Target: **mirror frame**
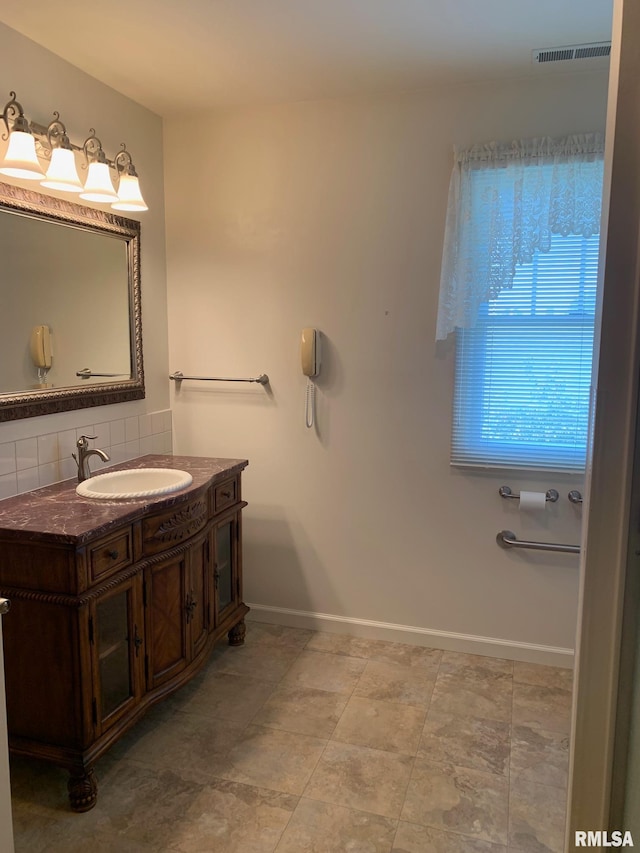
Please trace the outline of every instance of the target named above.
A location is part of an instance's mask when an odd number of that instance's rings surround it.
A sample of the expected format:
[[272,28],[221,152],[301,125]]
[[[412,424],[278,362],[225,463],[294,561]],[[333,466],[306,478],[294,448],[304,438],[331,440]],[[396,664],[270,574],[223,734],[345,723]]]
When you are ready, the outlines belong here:
[[75,226],[95,232],[118,236],[127,242],[131,371],[131,379],[98,383],[86,387],[70,386],[52,389],[30,390],[0,394],[0,422],[26,418],[140,399],[145,397],[142,338],[140,262],[140,223],[111,213],[77,204],[12,185],[0,182],[0,211],[27,215],[63,225]]

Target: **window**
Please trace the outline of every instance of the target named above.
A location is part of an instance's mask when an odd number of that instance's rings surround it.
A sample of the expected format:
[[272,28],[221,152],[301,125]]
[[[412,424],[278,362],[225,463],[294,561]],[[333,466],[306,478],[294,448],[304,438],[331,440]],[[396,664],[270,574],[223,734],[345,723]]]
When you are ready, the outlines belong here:
[[554,236],[549,253],[536,253],[532,263],[518,266],[512,286],[481,306],[475,328],[457,330],[456,371],[451,460],[452,464],[581,470],[585,463],[591,375],[599,237]]
[[603,140],[597,133],[556,139],[520,140],[506,145],[492,143],[457,152],[450,188],[441,278],[437,339],[456,331],[456,364],[451,463],[461,465],[577,471],[585,468],[599,250],[599,227],[603,174]]

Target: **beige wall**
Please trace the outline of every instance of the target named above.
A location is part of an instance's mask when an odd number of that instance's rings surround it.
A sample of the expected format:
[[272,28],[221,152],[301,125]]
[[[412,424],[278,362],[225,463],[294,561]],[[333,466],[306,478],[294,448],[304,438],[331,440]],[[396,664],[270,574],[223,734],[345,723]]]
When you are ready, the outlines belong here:
[[[81,426],[140,416],[166,409],[169,402],[167,340],[167,325],[162,128],[160,118],[0,23],[0,76],[6,89],[0,96],[0,110],[9,99],[9,90],[15,90],[28,118],[46,125],[52,118],[53,110],[59,111],[72,141],[79,145],[89,134],[89,128],[94,126],[108,155],[113,156],[123,140],[131,152],[139,174],[144,195],[150,210],[137,216],[142,224],[141,249],[142,297],[145,371],[147,395],[146,400],[0,424],[0,444],[38,435],[51,434]],[[94,299],[91,305],[78,305],[78,322],[99,322],[101,303]],[[15,287],[20,283],[3,279],[0,288]],[[39,189],[30,182],[22,182],[23,186]],[[0,154],[6,143],[0,141]]]
[[[323,626],[540,660],[554,660],[554,650],[573,648],[578,586],[577,557],[501,551],[494,542],[497,531],[507,527],[523,538],[578,543],[581,511],[566,500],[568,490],[583,485],[576,476],[452,470],[448,463],[453,369],[453,347],[434,347],[440,261],[452,145],[486,140],[603,129],[606,104],[606,76],[581,74],[440,89],[406,96],[302,103],[239,110],[165,124],[170,369],[198,375],[271,376],[271,387],[185,382],[173,395],[175,452],[246,457],[245,597],[260,617],[312,624],[306,614],[327,614]],[[317,433],[304,426],[305,379],[299,369],[299,333],[307,324],[319,327],[325,336],[322,372],[318,380]],[[516,490],[558,488],[562,500],[540,516],[520,514],[515,501],[503,501],[496,492],[503,482]]]

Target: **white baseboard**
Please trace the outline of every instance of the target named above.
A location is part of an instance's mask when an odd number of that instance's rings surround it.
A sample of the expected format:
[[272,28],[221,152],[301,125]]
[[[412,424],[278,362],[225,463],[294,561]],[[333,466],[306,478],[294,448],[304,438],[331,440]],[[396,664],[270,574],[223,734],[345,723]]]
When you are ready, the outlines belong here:
[[574,649],[533,644],[481,636],[477,636],[382,622],[248,603],[250,610],[246,620],[348,635],[404,643],[441,649],[535,663],[573,668]]

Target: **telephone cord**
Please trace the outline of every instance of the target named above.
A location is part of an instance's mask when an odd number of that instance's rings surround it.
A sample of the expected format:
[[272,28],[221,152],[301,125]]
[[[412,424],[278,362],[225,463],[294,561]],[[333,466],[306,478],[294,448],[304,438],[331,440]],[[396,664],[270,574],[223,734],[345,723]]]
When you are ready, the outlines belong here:
[[315,417],[315,383],[308,377],[306,390],[305,411],[306,428],[310,428],[313,426]]

